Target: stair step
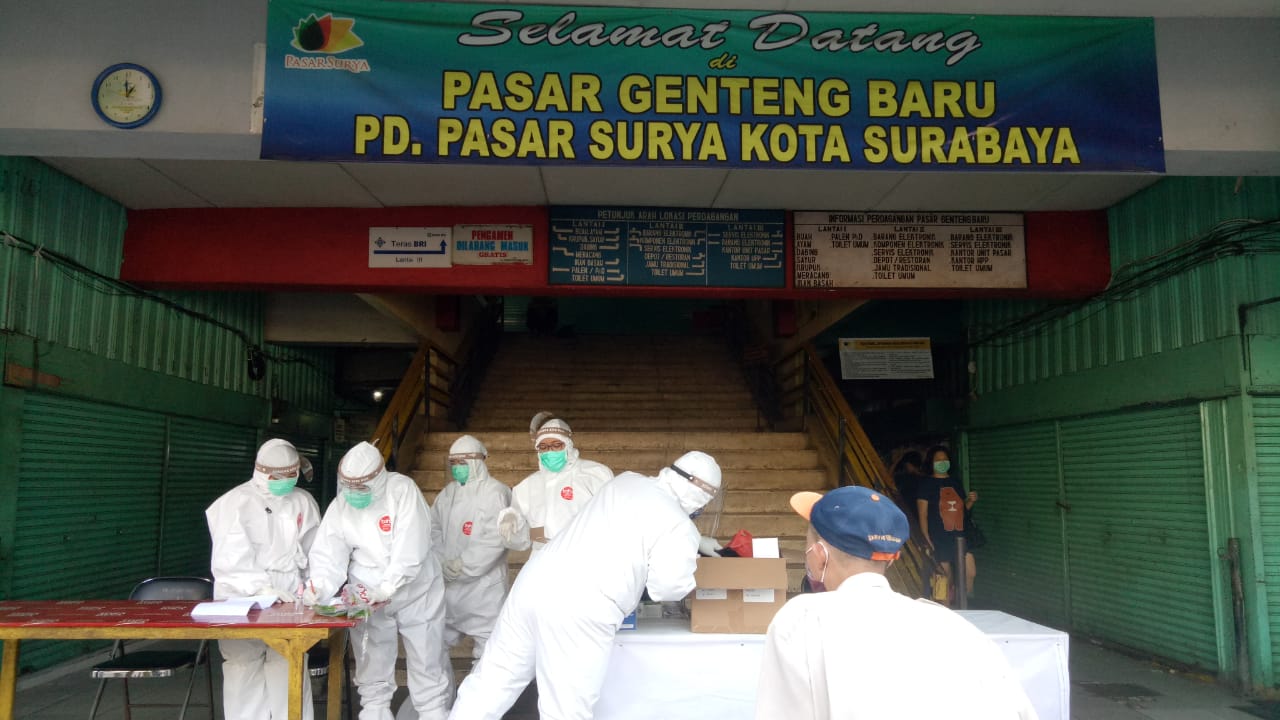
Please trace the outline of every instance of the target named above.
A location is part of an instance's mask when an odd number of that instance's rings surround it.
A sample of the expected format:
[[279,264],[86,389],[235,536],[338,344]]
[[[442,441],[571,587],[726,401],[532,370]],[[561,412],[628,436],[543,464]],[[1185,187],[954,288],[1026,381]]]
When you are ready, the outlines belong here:
[[[796,469],[792,470],[727,470],[725,476],[729,501],[737,491],[769,490],[791,493],[807,490],[825,492],[829,487],[825,469]],[[443,470],[415,470],[410,474],[424,493],[435,493],[450,481]],[[513,487],[534,471],[531,464],[528,472],[497,472],[493,477]],[[651,475],[657,472],[656,468],[639,472]]]
[[[713,455],[726,476],[737,471],[751,469],[776,470],[815,470],[821,468],[818,452],[806,449],[783,450],[725,450]],[[681,454],[666,450],[582,450],[582,457],[607,465],[617,473],[630,469],[645,472],[651,467],[653,472],[669,463]],[[530,447],[528,453],[491,453],[485,464],[496,476],[508,470],[534,472],[537,460]],[[445,469],[448,451],[429,449],[419,453],[414,467],[428,469]]]
[[[697,449],[708,451],[735,449],[765,451],[765,450],[806,449],[809,437],[803,433],[750,432],[746,433],[722,432],[652,432],[648,433],[583,431],[574,433],[576,447],[598,451],[618,449],[638,450],[659,449],[671,451]],[[532,443],[527,432],[507,432],[489,432],[479,438],[491,453],[514,450],[532,453]],[[432,433],[427,437],[426,448],[430,450],[447,450],[461,433]]]
[[570,419],[581,413],[610,408],[625,411],[640,409],[662,409],[673,415],[692,412],[725,411],[742,411],[754,413],[756,404],[748,392],[743,391],[738,393],[685,395],[671,394],[667,397],[660,397],[651,392],[638,392],[626,395],[620,393],[603,399],[600,395],[559,396],[542,399],[507,398],[495,397],[480,399],[472,406],[471,418],[498,412],[505,416],[522,414],[530,418],[552,405],[558,414]]
[[[604,430],[666,431],[671,430],[707,431],[718,429],[749,431],[757,428],[756,415],[715,418],[711,417],[672,417],[664,413],[653,417],[607,418],[596,418],[579,416],[571,421],[572,425],[581,425]],[[509,430],[517,418],[468,421],[466,431],[470,433]]]
[[809,523],[788,508],[785,513],[726,513],[722,514],[717,535],[726,535],[730,537],[739,530],[746,530],[754,537],[780,537],[785,536],[804,537]]
[[[630,417],[655,417],[677,419],[704,419],[709,416],[730,414],[747,416],[754,419],[756,413],[754,404],[748,400],[731,405],[722,404],[708,407],[691,400],[675,405],[662,402],[635,402],[619,403],[603,406],[597,402],[591,405],[584,404],[576,408],[558,405],[556,411],[573,425],[591,421],[600,422],[626,419]],[[495,418],[508,422],[513,418],[531,418],[538,410],[494,406],[489,408],[472,410],[467,424],[486,423]]]

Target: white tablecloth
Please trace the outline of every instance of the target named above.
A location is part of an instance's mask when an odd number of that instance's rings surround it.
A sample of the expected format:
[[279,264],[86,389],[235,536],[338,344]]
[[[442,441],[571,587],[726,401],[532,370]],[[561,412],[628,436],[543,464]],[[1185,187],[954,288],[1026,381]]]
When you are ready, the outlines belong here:
[[[604,687],[594,713],[597,720],[733,720],[753,718],[756,687],[765,635],[694,634],[688,630],[688,620],[641,619],[638,629],[618,632]],[[1042,720],[1069,720],[1068,635],[998,611],[968,611],[961,613],[1000,645],[1021,679]]]

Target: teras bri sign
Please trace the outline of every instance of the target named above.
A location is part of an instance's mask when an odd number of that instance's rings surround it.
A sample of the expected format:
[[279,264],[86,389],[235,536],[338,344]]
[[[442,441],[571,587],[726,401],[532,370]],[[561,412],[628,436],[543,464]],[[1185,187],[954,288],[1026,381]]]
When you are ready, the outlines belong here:
[[769,12],[538,5],[410,3],[381,0],[273,0],[268,4],[267,59],[262,157],[271,159],[464,163],[826,168],[861,170],[987,170],[1161,172],[1164,168],[1153,23],[1151,19]]

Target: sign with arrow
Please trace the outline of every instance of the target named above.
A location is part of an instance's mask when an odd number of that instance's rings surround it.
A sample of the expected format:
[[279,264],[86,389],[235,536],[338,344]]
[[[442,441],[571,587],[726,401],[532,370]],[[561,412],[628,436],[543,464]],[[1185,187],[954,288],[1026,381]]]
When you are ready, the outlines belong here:
[[453,243],[451,227],[370,227],[369,232],[369,268],[451,268],[451,255]]

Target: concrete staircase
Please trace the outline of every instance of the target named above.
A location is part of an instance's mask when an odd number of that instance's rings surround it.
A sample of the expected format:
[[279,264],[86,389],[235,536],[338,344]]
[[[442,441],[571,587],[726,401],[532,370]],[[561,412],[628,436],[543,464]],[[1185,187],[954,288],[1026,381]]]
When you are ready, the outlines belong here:
[[[757,411],[738,365],[720,339],[701,337],[631,337],[535,338],[521,335],[505,337],[486,378],[465,431],[485,443],[489,451],[488,466],[493,477],[513,486],[536,469],[536,458],[527,430],[531,417],[540,410],[554,410],[574,427],[574,440],[583,457],[608,465],[616,474],[630,469],[650,476],[687,450],[703,450],[716,458],[723,471],[725,501],[716,536],[724,543],[740,528],[757,537],[779,537],[788,565],[791,590],[797,592],[802,578],[805,522],[790,510],[787,500],[798,490],[822,490],[830,487],[830,476],[804,433],[757,432]],[[426,438],[416,458],[412,474],[430,502],[447,481],[444,459],[456,433],[435,433]],[[513,570],[523,563],[522,554],[512,554]]]

